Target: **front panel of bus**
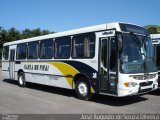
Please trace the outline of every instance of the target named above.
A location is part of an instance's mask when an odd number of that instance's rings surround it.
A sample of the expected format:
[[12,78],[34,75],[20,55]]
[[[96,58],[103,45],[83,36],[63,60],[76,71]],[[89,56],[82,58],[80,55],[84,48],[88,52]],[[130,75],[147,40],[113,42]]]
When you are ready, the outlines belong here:
[[118,56],[119,60],[118,62],[119,68],[118,77],[117,94],[119,97],[124,96],[140,94],[148,92],[157,89],[158,85],[157,81],[158,77],[157,72],[157,68],[154,61],[154,52],[150,37],[148,37],[149,35],[145,29],[137,26],[125,24],[120,24],[120,25],[122,32],[121,32],[117,34],[118,44]]
[[158,81],[157,67],[154,60],[154,51],[152,43],[148,33],[144,28],[134,25],[128,24],[119,24],[121,30],[120,31],[112,32],[115,30],[108,30],[104,32],[99,32],[102,34],[99,37],[100,42],[99,46],[99,65],[100,81],[99,90],[101,94],[107,94],[116,96],[120,97],[132,95],[143,94],[151,91],[157,89],[158,85],[157,79]]

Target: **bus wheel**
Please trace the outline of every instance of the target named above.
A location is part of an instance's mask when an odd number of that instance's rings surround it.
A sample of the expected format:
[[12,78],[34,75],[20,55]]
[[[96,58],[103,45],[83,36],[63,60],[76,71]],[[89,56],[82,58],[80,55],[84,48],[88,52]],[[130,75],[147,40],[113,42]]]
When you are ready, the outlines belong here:
[[25,87],[26,86],[25,77],[23,72],[20,72],[18,76],[18,85],[21,87]]
[[86,78],[80,78],[76,83],[76,85],[75,90],[77,95],[79,99],[83,100],[87,100],[91,99],[92,95],[90,89],[90,85],[88,83]]

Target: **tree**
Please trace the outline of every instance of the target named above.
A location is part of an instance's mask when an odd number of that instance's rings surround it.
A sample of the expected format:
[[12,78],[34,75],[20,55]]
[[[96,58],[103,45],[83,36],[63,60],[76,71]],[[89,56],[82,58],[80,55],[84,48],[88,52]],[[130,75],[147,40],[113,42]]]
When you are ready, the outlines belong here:
[[42,33],[40,34],[45,35],[50,34],[50,31],[46,30],[42,30]]
[[41,29],[39,28],[32,30],[32,37],[34,37],[42,35],[41,33]]
[[3,45],[5,42],[9,42],[7,41],[8,39],[7,40],[8,33],[6,29],[5,31],[5,29],[1,27],[0,32],[0,61],[2,57],[2,51]]
[[0,32],[0,48],[2,49],[4,43],[9,41],[7,41],[8,39],[7,38],[8,34],[7,30],[3,29],[1,29]]
[[26,29],[22,31],[21,35],[21,39],[31,38],[32,36],[32,31],[30,29]]
[[16,41],[14,40],[19,40],[21,38],[20,31],[19,31],[14,28],[10,28],[8,31],[8,33],[7,40],[8,38],[7,42]]
[[158,34],[157,28],[155,27],[149,27],[148,30],[150,34]]
[[31,30],[30,29],[26,29],[22,31],[21,35],[21,39],[24,39],[38,36],[50,34],[51,32],[47,30],[42,30],[39,28]]

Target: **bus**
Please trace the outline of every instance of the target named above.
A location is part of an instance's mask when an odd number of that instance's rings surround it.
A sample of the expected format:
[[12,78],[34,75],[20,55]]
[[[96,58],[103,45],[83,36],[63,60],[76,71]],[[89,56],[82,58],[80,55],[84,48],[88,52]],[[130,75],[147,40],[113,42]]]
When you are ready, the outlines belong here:
[[157,68],[155,63],[153,59],[154,58],[153,47],[150,36],[147,30],[140,26],[127,23],[114,22],[114,23],[103,24],[79,29],[72,30],[36,37],[21,40],[5,43],[3,46],[2,71],[2,75],[4,79],[12,79],[18,81],[19,86],[24,87],[27,82],[35,83],[52,86],[69,89],[71,89],[75,91],[79,99],[85,100],[89,100],[94,94],[94,93],[98,94],[109,95],[117,97],[121,97],[144,94],[153,90],[157,89],[158,84],[157,81],[158,77]]
[[156,64],[158,72],[158,86],[160,89],[160,34],[152,34],[149,36],[151,36],[153,47],[154,45],[154,54],[155,52],[154,57]]

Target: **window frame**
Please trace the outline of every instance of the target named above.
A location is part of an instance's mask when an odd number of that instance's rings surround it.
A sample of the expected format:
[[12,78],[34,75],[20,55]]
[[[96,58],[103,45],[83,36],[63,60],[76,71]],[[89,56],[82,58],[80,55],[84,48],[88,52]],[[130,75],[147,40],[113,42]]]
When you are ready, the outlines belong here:
[[[49,38],[49,39],[40,40],[39,43],[39,56],[38,54],[39,59],[43,59],[41,60],[46,59],[53,59],[54,51],[54,43],[53,38]],[[42,51],[41,47],[41,43],[46,41],[52,41],[52,54],[50,58],[45,58],[41,57],[41,49]]]
[[[30,60],[34,60],[39,59],[40,44],[39,41],[31,41],[33,42],[28,42],[27,47],[28,47],[27,52],[27,59]],[[32,43],[37,43],[38,45],[37,57],[35,58],[29,58],[29,44],[34,44]]]
[[[62,36],[64,37],[59,37],[54,39],[54,59],[69,59],[71,57],[72,47],[72,37],[70,36]],[[65,58],[56,57],[56,49],[55,51],[56,45],[56,41],[58,41],[56,40],[60,41],[65,38],[70,38],[70,47],[69,56]],[[58,39],[59,39],[60,40],[58,40]]]
[[[109,42],[110,40],[109,45],[109,60],[108,58],[109,62],[109,70],[113,72],[116,72],[116,69],[113,68],[117,68],[118,63],[117,62],[118,58],[117,60],[118,56],[117,57],[118,53],[118,42],[116,38],[117,37],[110,37],[110,38]],[[114,50],[114,52],[111,51]],[[115,66],[110,66],[113,65]],[[114,40],[114,44],[113,42]],[[113,61],[114,59],[114,63]]]
[[[108,56],[109,51],[108,53],[109,48],[108,47],[109,45],[108,38],[101,38],[100,45],[101,43],[100,51],[100,55],[101,53],[100,57],[101,55],[100,60],[105,69],[108,69],[109,66],[108,61],[109,61],[108,58],[109,54]],[[104,57],[104,53],[106,53],[106,57]],[[105,45],[104,43],[105,41]],[[103,43],[103,41],[104,41],[104,42]],[[102,46],[102,44],[103,44],[103,45]],[[106,49],[105,50],[105,48],[106,48]]]
[[[2,56],[4,60],[10,60],[9,59],[9,46],[4,46],[3,47]],[[7,54],[7,59],[6,58],[5,54],[6,55],[6,50],[3,50],[7,47],[8,53],[7,52],[8,56]],[[3,52],[5,51],[5,53]]]
[[[90,33],[85,33],[74,35],[72,38],[72,42],[71,40],[72,44],[72,48],[71,46],[72,49],[71,52],[71,58],[74,59],[93,59],[95,57],[96,49],[96,36],[95,32],[88,32]],[[73,42],[74,44],[74,38],[77,37],[82,36],[80,37],[89,36],[90,35],[93,35],[94,37],[94,55],[91,57],[74,57],[73,55],[74,51],[73,48],[74,50],[73,44],[74,46]]]
[[[28,51],[28,43],[19,43],[21,44],[17,44],[16,51],[16,60],[26,60],[27,59]],[[17,58],[19,57],[18,52],[18,46],[20,46],[21,45],[26,45],[26,51],[25,49],[26,53],[25,56],[26,54],[25,58]]]

